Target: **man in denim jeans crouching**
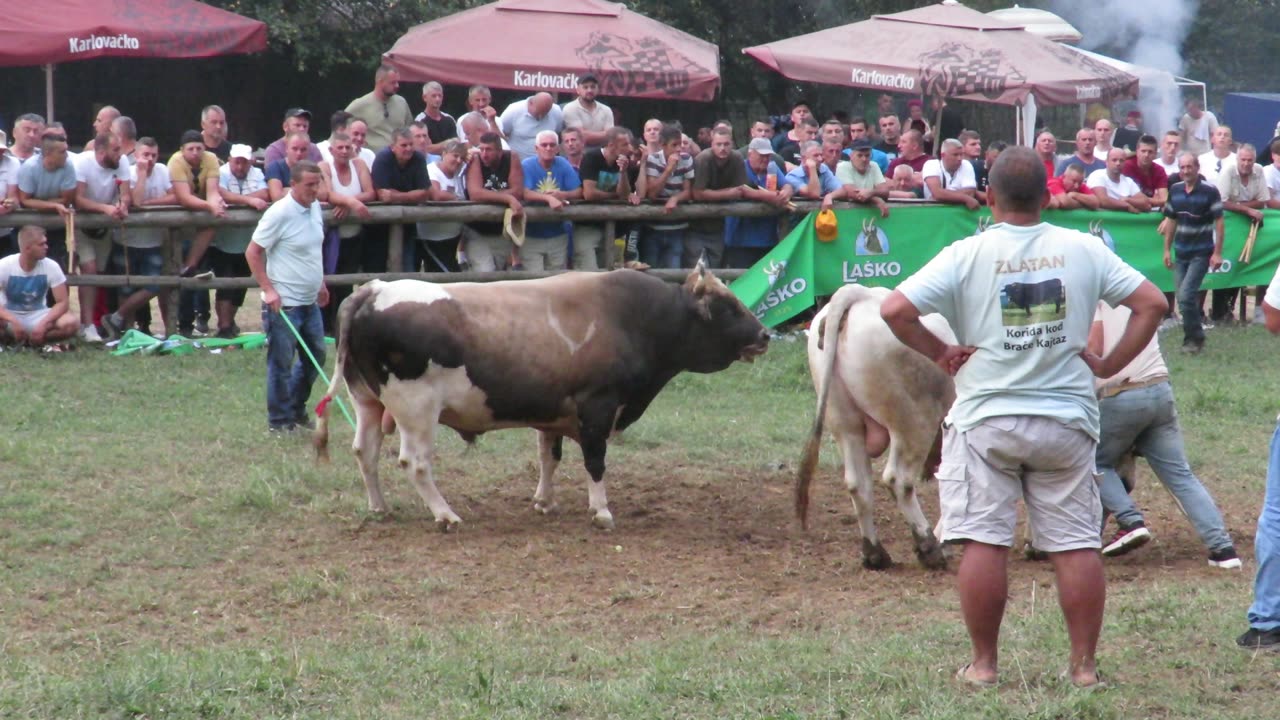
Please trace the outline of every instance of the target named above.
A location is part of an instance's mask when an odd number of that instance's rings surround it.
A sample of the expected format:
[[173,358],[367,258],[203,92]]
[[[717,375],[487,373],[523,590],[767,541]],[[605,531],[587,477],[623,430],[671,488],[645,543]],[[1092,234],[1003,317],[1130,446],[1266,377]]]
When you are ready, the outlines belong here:
[[[267,378],[268,427],[271,432],[289,432],[302,427],[315,427],[307,415],[306,404],[318,372],[305,355],[308,349],[318,363],[324,363],[324,339],[320,308],[328,303],[328,292],[323,282],[322,248],[324,235],[321,211],[317,196],[321,183],[319,166],[304,159],[291,168],[291,191],[265,211],[256,227],[245,255],[253,276],[262,290],[263,327],[268,337]],[[307,347],[300,350],[289,323],[296,329]]]

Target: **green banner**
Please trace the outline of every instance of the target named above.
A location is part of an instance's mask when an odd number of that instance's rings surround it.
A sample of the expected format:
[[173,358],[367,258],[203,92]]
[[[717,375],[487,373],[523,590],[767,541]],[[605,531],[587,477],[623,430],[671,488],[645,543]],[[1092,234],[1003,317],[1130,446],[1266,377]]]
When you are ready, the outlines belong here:
[[[992,222],[988,208],[972,211],[962,207],[931,205],[892,207],[889,218],[881,218],[878,210],[861,208],[837,210],[838,237],[830,242],[819,242],[814,231],[814,214],[810,214],[770,253],[731,285],[732,291],[770,328],[813,306],[815,298],[832,294],[844,284],[858,283],[891,288],[920,269],[942,249],[954,241],[980,232]],[[1043,214],[1045,222],[1111,239],[1118,254],[1163,290],[1172,290],[1172,272],[1163,265],[1163,238],[1156,230],[1163,216],[1153,213],[1138,214],[1109,211],[1048,211]],[[1226,212],[1223,268],[1205,276],[1204,289],[1268,285],[1280,261],[1280,212],[1265,211],[1265,224],[1258,232],[1249,263],[1239,261],[1250,227],[1247,219],[1236,213]]]

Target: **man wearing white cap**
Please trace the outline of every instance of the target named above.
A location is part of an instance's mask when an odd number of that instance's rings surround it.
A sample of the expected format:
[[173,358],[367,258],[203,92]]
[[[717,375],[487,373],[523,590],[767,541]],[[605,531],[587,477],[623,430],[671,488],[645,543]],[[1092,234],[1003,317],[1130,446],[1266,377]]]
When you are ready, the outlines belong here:
[[[228,162],[221,167],[219,173],[219,185],[224,201],[229,205],[240,205],[263,211],[270,205],[267,184],[263,171],[252,164],[252,148],[245,144],[234,144],[231,148]],[[223,226],[218,228],[210,250],[210,263],[216,277],[247,277],[252,274],[244,255],[253,234],[253,226]],[[217,322],[217,337],[234,338],[240,333],[234,321],[236,313],[243,303],[246,292],[244,288],[234,289],[217,289],[215,296],[215,307]]]

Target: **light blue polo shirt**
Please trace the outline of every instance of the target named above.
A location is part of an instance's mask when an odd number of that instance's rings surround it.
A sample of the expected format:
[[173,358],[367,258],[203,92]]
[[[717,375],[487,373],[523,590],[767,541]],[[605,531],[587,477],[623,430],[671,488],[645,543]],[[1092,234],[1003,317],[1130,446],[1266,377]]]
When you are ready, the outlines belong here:
[[266,273],[281,299],[282,305],[288,307],[311,305],[316,302],[323,279],[322,251],[324,234],[320,202],[314,202],[308,207],[299,204],[290,192],[264,211],[253,233],[252,241],[266,250]]

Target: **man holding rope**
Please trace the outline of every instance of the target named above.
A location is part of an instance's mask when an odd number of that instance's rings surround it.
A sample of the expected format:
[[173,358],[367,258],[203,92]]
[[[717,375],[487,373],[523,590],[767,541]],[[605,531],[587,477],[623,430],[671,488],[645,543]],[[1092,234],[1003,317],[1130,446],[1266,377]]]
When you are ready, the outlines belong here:
[[306,410],[306,404],[325,354],[321,308],[329,302],[328,292],[323,282],[322,250],[324,229],[318,196],[321,185],[321,169],[314,163],[303,159],[291,167],[291,191],[265,211],[256,227],[245,256],[253,276],[262,290],[263,328],[268,337],[267,378],[268,430],[274,434],[315,427]]

